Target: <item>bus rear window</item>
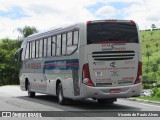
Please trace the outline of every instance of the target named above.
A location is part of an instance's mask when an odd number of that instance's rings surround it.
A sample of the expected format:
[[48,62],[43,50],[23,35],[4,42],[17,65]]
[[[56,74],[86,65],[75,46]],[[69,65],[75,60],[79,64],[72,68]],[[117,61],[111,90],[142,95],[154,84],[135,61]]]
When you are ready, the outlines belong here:
[[134,24],[130,22],[100,22],[98,23],[93,23],[87,24],[87,44],[101,43],[104,42],[119,42],[134,43],[138,43],[138,32],[135,24]]

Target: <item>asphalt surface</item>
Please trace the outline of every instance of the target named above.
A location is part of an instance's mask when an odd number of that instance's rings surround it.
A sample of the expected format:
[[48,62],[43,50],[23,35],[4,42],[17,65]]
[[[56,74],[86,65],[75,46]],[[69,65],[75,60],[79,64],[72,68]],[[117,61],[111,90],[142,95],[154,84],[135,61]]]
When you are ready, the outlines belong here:
[[[29,98],[26,91],[21,91],[19,87],[20,86],[2,86],[4,87],[0,87],[0,111],[53,111],[51,112],[56,111],[55,114],[58,110],[60,112],[60,116],[51,118],[45,117],[45,120],[50,119],[66,119],[69,117],[63,117],[62,113],[68,115],[71,119],[75,119],[75,118],[77,114],[78,116],[79,117],[75,120],[80,119],[90,119],[101,119],[109,119],[113,120],[120,119],[125,120],[123,119],[130,120],[135,120],[135,117],[129,117],[129,116],[117,118],[117,117],[106,117],[105,118],[106,114],[111,114],[115,112],[122,113],[131,112],[131,113],[135,112],[137,115],[137,112],[143,113],[144,111],[148,114],[147,110],[148,111],[158,111],[160,114],[160,105],[157,104],[147,103],[139,101],[133,101],[125,99],[119,99],[113,104],[99,104],[95,101],[90,99],[82,100],[75,100],[77,101],[68,100],[67,105],[63,105],[63,106],[58,104],[56,97],[47,95],[40,94],[36,94],[36,98]],[[140,117],[137,116],[136,119],[148,119],[148,116]],[[153,117],[152,115],[151,119],[156,120],[160,119],[158,118],[160,117]],[[44,118],[37,118],[39,120]],[[75,117],[70,117],[73,115]],[[82,114],[83,118],[79,116],[81,116]],[[18,118],[14,119],[17,120],[17,119]],[[90,117],[93,116],[95,117]],[[7,118],[2,118],[5,119]]]

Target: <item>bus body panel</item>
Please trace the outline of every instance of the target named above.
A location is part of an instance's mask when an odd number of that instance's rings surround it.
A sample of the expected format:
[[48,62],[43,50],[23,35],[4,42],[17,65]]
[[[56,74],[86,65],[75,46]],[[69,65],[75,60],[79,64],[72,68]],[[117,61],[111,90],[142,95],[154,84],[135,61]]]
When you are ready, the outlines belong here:
[[[99,99],[114,98],[126,98],[135,96],[139,96],[139,95],[141,91],[141,84],[136,84],[138,85],[121,86],[113,87],[92,87],[84,85],[82,85],[82,94],[81,98],[90,98]],[[111,90],[119,90],[122,92],[116,93],[111,93]]]
[[[116,47],[113,47],[114,45],[114,43],[108,43],[110,44],[105,47],[101,47],[104,45],[102,44],[96,44],[88,45],[87,48],[88,56],[88,60],[90,71],[91,78],[94,82],[96,84],[100,86],[113,86],[129,85],[133,84],[137,76],[137,72],[135,72],[138,68],[138,64],[139,58],[138,60],[139,52],[137,49],[139,45],[137,44],[133,45],[133,43],[129,45],[129,43],[123,44],[123,46],[120,42],[120,45],[116,43]],[[112,50],[103,51],[103,49],[110,49]],[[111,48],[112,45],[113,48]]]

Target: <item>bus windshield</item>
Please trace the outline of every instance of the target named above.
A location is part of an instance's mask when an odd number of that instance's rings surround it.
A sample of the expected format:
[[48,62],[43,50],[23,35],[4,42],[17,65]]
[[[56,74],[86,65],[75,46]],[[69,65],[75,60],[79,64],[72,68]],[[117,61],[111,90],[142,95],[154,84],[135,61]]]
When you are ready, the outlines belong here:
[[113,42],[111,41],[116,42],[114,41],[119,42],[134,43],[138,43],[138,32],[135,24],[131,22],[99,22],[95,23],[91,23],[87,24],[87,44],[101,43],[106,42]]

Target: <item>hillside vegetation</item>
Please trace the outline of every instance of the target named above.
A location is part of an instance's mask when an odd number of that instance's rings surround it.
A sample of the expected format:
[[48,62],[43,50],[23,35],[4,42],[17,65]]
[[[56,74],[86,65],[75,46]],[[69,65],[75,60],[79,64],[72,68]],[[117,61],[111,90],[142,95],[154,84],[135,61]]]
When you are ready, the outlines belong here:
[[142,55],[143,69],[143,78],[145,84],[145,81],[150,81],[150,83],[155,83],[157,84],[155,85],[160,84],[160,30],[154,30],[152,31],[142,31],[140,32],[141,40]]

